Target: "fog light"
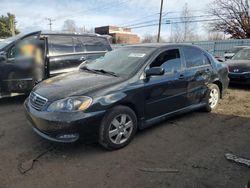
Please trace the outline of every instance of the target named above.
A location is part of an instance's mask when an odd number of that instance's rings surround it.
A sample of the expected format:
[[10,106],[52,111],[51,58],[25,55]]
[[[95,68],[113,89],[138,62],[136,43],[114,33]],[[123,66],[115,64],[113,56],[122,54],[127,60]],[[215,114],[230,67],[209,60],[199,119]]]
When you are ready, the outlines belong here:
[[58,138],[61,139],[65,140],[68,139],[75,139],[79,137],[79,134],[75,133],[76,134],[71,133],[73,134],[67,134],[59,135]]

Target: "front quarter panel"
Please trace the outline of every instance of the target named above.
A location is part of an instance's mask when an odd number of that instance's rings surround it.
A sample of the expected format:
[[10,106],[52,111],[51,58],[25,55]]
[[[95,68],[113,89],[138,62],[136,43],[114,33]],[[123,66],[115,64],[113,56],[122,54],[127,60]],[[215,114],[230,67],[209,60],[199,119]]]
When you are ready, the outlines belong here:
[[117,86],[113,86],[112,88],[107,89],[105,95],[103,92],[97,96],[93,97],[93,102],[92,106],[87,110],[89,111],[104,110],[106,111],[117,105],[122,105],[130,107],[136,114],[139,120],[143,117],[144,111],[144,98],[143,91],[144,83],[141,79],[137,82],[132,83],[128,81]]

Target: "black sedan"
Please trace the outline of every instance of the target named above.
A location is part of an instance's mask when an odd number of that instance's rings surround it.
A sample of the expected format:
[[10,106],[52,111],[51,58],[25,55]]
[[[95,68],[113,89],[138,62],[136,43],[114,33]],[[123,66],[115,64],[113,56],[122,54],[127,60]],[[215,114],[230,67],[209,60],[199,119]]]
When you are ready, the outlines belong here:
[[246,84],[250,84],[250,48],[245,48],[236,53],[231,60],[226,61],[227,65],[228,63],[229,71],[229,75],[230,81],[231,83]]
[[32,126],[34,131],[42,137],[51,141],[67,143],[76,141],[87,136],[92,135],[97,137],[101,145],[108,149],[118,149],[127,145],[132,139],[138,129],[143,129],[172,116],[201,108],[207,111],[215,109],[218,104],[219,98],[223,96],[225,90],[228,86],[228,72],[226,66],[218,62],[209,54],[205,51],[197,47],[189,45],[176,45],[151,44],[147,45],[138,45],[123,47],[107,53],[104,57],[91,62],[82,64],[79,71],[63,75],[46,80],[35,87],[28,98],[25,102],[25,106],[27,117]]

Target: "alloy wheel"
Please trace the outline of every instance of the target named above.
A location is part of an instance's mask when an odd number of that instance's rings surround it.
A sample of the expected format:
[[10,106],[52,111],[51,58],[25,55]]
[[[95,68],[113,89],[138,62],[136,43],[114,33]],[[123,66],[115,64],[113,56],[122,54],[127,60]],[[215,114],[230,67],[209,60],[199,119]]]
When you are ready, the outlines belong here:
[[212,109],[215,108],[218,102],[219,98],[219,93],[217,89],[215,88],[213,88],[210,92],[209,101],[209,105]]
[[115,144],[121,144],[127,141],[130,137],[132,133],[134,125],[133,124],[132,118],[129,115],[125,114],[121,114],[117,116],[111,121],[109,128],[109,137],[111,141]]

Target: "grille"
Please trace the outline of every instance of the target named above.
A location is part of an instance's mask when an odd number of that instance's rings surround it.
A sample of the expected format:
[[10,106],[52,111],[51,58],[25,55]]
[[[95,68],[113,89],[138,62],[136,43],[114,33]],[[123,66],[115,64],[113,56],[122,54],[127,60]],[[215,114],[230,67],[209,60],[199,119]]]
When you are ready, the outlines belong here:
[[48,100],[45,98],[41,96],[34,92],[31,92],[30,97],[29,95],[29,100],[32,107],[35,108],[35,109],[40,111],[46,104]]
[[241,68],[237,67],[232,67],[234,66],[230,67],[229,66],[229,71],[232,73],[240,73],[249,72],[250,71],[249,68],[245,67],[239,67]]

